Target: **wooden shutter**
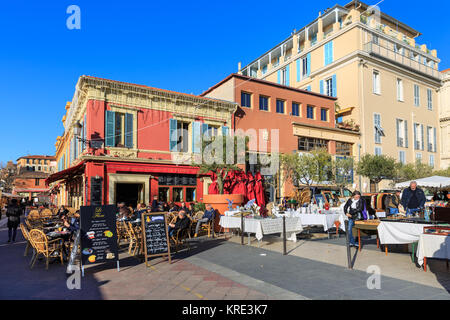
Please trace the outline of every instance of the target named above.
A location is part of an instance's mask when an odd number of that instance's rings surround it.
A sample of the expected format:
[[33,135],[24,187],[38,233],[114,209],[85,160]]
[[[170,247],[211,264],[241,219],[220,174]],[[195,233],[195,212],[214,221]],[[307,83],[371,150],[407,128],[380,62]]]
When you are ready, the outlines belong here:
[[407,120],[404,120],[405,136],[405,148],[406,148],[410,147],[408,145],[409,140],[408,139],[408,124]]
[[105,146],[110,147],[116,146],[115,145],[115,112],[106,110],[105,132]]
[[421,135],[421,150],[424,150],[424,128],[423,124],[420,125]]
[[433,128],[433,152],[437,152],[437,129],[435,128]]
[[278,70],[277,73],[277,83],[280,84],[281,84],[281,70]]
[[287,65],[286,70],[286,81],[285,85],[289,86],[290,84],[290,65]]
[[401,143],[400,142],[400,125],[399,127],[400,120],[398,119],[396,119],[396,131],[397,141],[397,145],[398,147],[402,147]]
[[413,123],[414,139],[414,149],[416,150],[418,149],[417,142],[417,128],[416,123]]
[[310,76],[311,70],[311,53],[308,53],[307,56],[307,76]]
[[301,66],[300,59],[297,59],[296,62],[296,78],[297,82],[300,82],[301,80],[301,71],[300,64]]
[[320,94],[324,94],[324,81],[322,80],[320,80]]
[[169,147],[171,152],[176,152],[177,150],[177,120],[175,119],[170,119],[169,126]]
[[201,133],[201,126],[202,124],[203,123],[195,121],[197,122],[193,122],[192,133],[192,149],[194,153],[198,153],[201,152],[201,147],[202,149],[201,142],[202,144]]
[[332,89],[333,93],[332,95],[333,97],[337,97],[337,80],[336,75],[335,73],[332,77]]
[[133,114],[127,113],[125,115],[125,147],[129,148],[133,148]]

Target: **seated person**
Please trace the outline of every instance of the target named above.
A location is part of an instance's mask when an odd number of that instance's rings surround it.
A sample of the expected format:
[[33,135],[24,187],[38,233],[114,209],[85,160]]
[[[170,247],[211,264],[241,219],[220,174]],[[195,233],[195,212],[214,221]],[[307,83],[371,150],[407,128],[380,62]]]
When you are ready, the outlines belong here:
[[79,210],[77,210],[74,215],[74,217],[70,219],[70,222],[68,217],[64,215],[62,218],[63,223],[64,227],[68,229],[71,233],[73,233],[79,230],[80,226],[79,225],[79,219],[80,217]]
[[60,206],[62,207],[58,210],[57,214],[60,219],[61,219],[63,215],[67,215],[69,212],[64,206]]
[[179,209],[177,205],[175,203],[171,202],[169,206],[169,212],[172,212],[179,211]]
[[143,203],[139,203],[137,206],[137,207],[133,214],[133,220],[141,219],[142,214],[146,212],[147,210],[147,208],[145,204]]
[[186,207],[186,203],[184,202],[182,202],[181,205],[182,206],[178,209],[183,210],[185,211],[187,215],[191,216],[192,214],[192,212]]
[[168,227],[168,232],[170,237],[176,234],[179,230],[183,230],[188,228],[190,223],[190,220],[187,216],[185,211],[184,210],[180,210],[177,217],[175,221],[175,223],[170,223]]
[[151,212],[158,212],[159,210],[159,206],[158,197],[156,196],[154,196],[151,206]]
[[126,206],[124,202],[122,202],[118,204],[119,213],[118,214],[118,219],[122,219],[127,220],[131,218],[131,212],[129,208],[127,207]]
[[215,217],[215,211],[210,204],[207,204],[206,207],[207,210],[206,210],[201,219],[198,220],[197,223],[195,232],[194,237],[197,237],[198,235],[199,229],[201,225],[207,223]]

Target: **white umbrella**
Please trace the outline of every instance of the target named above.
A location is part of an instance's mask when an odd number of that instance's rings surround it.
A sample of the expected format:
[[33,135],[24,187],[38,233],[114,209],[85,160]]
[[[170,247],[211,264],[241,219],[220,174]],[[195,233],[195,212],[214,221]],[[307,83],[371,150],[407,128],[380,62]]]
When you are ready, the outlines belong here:
[[418,186],[425,187],[430,187],[439,188],[446,187],[450,186],[450,178],[448,177],[437,176],[434,176],[430,177],[414,180],[398,183],[394,186],[397,188],[404,188],[409,187],[409,186],[412,181],[416,181]]

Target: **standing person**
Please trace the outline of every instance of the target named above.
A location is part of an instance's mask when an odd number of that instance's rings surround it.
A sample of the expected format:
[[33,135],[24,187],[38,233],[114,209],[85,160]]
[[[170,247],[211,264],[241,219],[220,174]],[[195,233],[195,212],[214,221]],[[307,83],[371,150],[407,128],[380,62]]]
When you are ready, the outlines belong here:
[[215,217],[215,211],[211,205],[207,203],[206,208],[208,210],[206,210],[201,219],[198,220],[197,223],[195,231],[194,237],[197,237],[198,235],[199,229],[201,225],[207,223]]
[[154,196],[151,206],[151,212],[157,212],[159,209],[158,197],[156,196]]
[[359,247],[359,244],[357,244],[353,236],[352,229],[354,225],[356,220],[361,220],[363,216],[362,213],[364,209],[364,205],[363,201],[364,201],[361,197],[361,193],[358,191],[354,191],[351,198],[347,201],[344,207],[344,212],[349,219],[348,228],[350,246]]
[[426,197],[422,189],[417,187],[417,182],[413,180],[410,184],[410,187],[404,190],[401,200],[401,203],[406,211],[406,216],[410,216],[414,215],[423,209],[426,201]]
[[19,226],[20,222],[20,217],[23,213],[22,209],[18,206],[17,201],[17,199],[12,199],[10,204],[7,208],[6,215],[8,218],[7,226],[8,228],[8,244],[12,240],[14,243],[16,239],[17,227]]
[[400,196],[401,193],[400,190],[396,190],[395,193],[391,194],[386,197],[385,202],[386,212],[387,216],[399,214]]

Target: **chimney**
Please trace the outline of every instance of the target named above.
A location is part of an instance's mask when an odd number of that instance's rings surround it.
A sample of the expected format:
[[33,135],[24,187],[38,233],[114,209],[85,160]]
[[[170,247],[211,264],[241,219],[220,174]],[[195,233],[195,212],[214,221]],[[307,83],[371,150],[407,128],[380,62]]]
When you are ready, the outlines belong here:
[[238,73],[241,69],[241,62],[238,62]]

